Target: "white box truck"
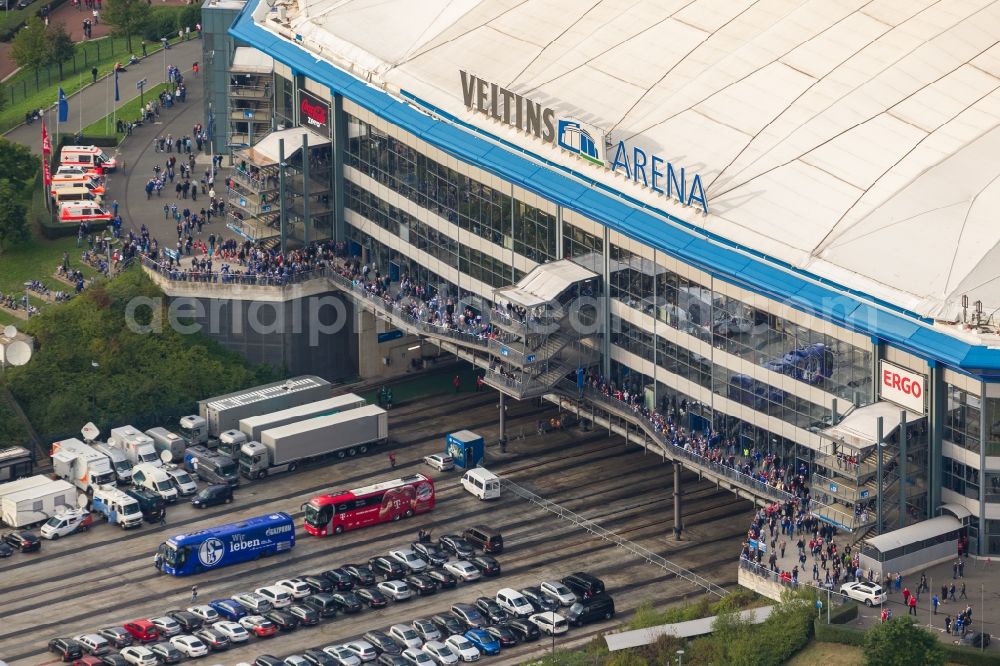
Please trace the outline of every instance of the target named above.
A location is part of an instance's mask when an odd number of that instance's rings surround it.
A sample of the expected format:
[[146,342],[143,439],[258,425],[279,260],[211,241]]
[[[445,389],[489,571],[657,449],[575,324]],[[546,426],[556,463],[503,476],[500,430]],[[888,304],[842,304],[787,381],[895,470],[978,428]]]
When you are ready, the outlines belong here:
[[137,500],[118,488],[109,485],[95,488],[91,503],[92,511],[103,515],[109,523],[118,525],[123,529],[140,526],[143,519],[141,508]]
[[187,444],[186,439],[176,434],[161,427],[157,427],[146,430],[145,434],[152,439],[155,447],[162,460],[162,455],[163,451],[170,451],[170,462],[178,462],[182,460]]
[[285,380],[199,401],[199,416],[207,421],[209,437],[217,437],[224,431],[238,428],[239,419],[251,416],[275,411],[330,397],[333,388],[329,382],[317,376],[305,375]]
[[102,453],[108,457],[117,479],[118,485],[123,485],[131,483],[132,468],[132,463],[121,449],[110,445],[104,442],[94,442],[92,445],[95,450]]
[[132,426],[128,425],[111,429],[108,443],[123,451],[133,465],[140,463],[150,463],[156,466],[162,466],[162,462],[152,439]]
[[50,452],[55,476],[74,484],[78,489],[90,495],[95,486],[114,483],[116,479],[115,472],[108,457],[87,444],[75,438],[52,442]]
[[355,394],[350,393],[273,412],[244,418],[239,421],[239,430],[246,435],[248,440],[259,441],[262,433],[266,430],[316,417],[331,415],[367,405],[366,400]]
[[270,473],[295,470],[300,462],[333,454],[341,457],[363,453],[387,440],[387,412],[373,404],[336,414],[317,417],[267,430],[262,433],[260,442],[253,441],[243,444],[240,451],[239,464],[241,474],[251,479],[262,478]]
[[75,486],[63,480],[54,480],[42,475],[38,475],[0,485],[0,521],[14,528],[27,527],[43,523],[64,507],[76,507],[78,495]]

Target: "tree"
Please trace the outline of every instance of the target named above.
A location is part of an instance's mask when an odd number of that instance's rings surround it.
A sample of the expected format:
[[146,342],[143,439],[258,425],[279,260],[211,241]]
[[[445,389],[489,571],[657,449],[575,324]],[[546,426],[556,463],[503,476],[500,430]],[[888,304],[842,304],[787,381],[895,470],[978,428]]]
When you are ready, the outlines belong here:
[[34,69],[36,88],[39,84],[39,68],[48,63],[49,53],[46,37],[46,27],[39,17],[34,16],[29,18],[25,25],[15,36],[13,40],[10,53],[11,57],[19,67]]
[[113,33],[117,36],[125,36],[128,48],[131,53],[132,47],[131,40],[134,35],[141,34],[149,18],[149,6],[145,0],[107,0],[104,4],[103,20],[112,27]]
[[11,181],[5,178],[0,180],[0,249],[9,241],[13,243],[28,237],[27,210],[20,193],[23,184],[12,186]]
[[926,631],[918,627],[907,617],[896,617],[869,630],[865,638],[865,663],[869,666],[908,666],[912,664],[920,664],[924,666],[940,666],[945,663],[944,654],[938,639]]
[[63,79],[63,63],[73,57],[75,52],[75,45],[71,37],[66,30],[63,23],[53,23],[48,26],[45,32],[46,54],[46,64],[57,64],[59,72],[59,80]]
[[30,149],[26,146],[14,143],[4,139],[0,139],[0,174],[14,183],[20,185],[25,183],[36,174],[39,167],[38,157],[32,154]]

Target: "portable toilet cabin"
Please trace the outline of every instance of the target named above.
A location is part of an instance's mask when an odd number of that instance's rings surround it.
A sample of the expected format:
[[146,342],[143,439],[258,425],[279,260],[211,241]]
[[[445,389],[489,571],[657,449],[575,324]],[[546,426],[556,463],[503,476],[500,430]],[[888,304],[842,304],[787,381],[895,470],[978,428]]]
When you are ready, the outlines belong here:
[[484,441],[481,436],[468,430],[463,430],[448,434],[446,440],[445,454],[451,456],[456,466],[465,469],[471,469],[484,462]]

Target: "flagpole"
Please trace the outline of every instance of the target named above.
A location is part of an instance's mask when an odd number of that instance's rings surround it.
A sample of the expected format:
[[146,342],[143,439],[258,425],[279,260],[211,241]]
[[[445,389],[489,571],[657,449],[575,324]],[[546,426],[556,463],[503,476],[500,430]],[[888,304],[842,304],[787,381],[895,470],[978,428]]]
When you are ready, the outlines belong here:
[[[78,103],[79,111],[79,128],[78,133],[82,136],[82,109],[83,105]],[[84,89],[83,88],[83,74],[81,71],[80,82],[80,90]]]
[[[106,104],[105,127],[105,133],[106,135],[110,134],[108,123],[110,122],[109,118],[111,114],[110,103],[110,91],[106,97]],[[110,89],[110,78],[108,84]]]

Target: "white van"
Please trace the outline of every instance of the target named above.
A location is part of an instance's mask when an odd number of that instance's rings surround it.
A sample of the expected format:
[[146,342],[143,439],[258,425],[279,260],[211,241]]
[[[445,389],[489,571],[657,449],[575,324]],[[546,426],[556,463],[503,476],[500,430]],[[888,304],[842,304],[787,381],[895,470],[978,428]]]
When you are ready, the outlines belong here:
[[72,187],[52,190],[52,200],[57,205],[67,202],[78,202],[83,201],[95,203],[99,208],[103,203],[103,195],[99,194],[95,194],[92,190],[84,186],[79,185]]
[[500,481],[496,475],[489,471],[483,468],[475,468],[467,471],[462,478],[462,485],[469,492],[481,500],[494,499],[500,498],[501,494]]
[[176,501],[178,497],[178,491],[175,487],[169,475],[162,468],[151,463],[141,463],[134,465],[132,472],[132,484],[149,490],[160,497],[165,501],[170,502]]
[[113,171],[117,166],[117,162],[114,158],[107,155],[101,148],[94,146],[66,146],[62,148],[60,156],[60,164],[67,165],[90,167],[103,169],[105,171]]

